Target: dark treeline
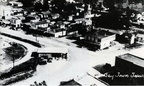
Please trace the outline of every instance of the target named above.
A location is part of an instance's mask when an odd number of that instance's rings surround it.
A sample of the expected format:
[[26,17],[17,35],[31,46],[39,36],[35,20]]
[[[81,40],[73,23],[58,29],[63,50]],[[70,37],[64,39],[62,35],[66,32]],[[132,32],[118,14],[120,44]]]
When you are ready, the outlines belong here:
[[33,6],[33,2],[36,0],[17,0],[22,3],[24,7],[29,7]]

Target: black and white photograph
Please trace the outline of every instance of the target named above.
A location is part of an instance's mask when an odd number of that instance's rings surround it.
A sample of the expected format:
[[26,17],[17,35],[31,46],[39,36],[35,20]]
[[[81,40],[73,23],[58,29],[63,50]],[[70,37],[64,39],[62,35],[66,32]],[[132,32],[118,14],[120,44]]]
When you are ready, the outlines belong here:
[[144,0],[0,0],[0,86],[137,86],[139,85],[144,86]]

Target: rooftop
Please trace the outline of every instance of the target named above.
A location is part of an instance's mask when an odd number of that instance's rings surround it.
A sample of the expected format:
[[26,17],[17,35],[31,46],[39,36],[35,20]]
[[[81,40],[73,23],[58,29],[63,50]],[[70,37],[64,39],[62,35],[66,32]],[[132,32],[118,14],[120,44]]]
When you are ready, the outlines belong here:
[[37,52],[40,53],[68,53],[68,48],[56,47],[48,47],[39,49],[38,50]]
[[36,26],[37,25],[49,23],[46,21],[37,21],[39,22],[34,22]]
[[99,81],[101,80],[99,80],[95,78],[90,75],[87,74],[85,75],[78,80],[77,82],[81,84],[83,86],[91,86],[93,85],[96,86],[94,85],[98,86],[96,85],[101,86],[107,86],[109,84]]
[[139,66],[144,67],[144,59],[140,57],[127,53],[122,55],[117,56],[117,57],[130,62],[134,64]]
[[49,12],[51,11],[45,11],[47,12],[40,12],[44,14],[46,15],[51,13]]
[[96,31],[89,32],[88,35],[91,35],[97,37],[99,39],[103,39],[101,38],[107,37],[113,35],[114,35],[114,34],[108,31],[100,30],[94,30]]
[[61,85],[59,86],[64,86],[62,85],[67,86],[83,86],[77,82],[73,79],[72,80],[66,81],[61,82]]

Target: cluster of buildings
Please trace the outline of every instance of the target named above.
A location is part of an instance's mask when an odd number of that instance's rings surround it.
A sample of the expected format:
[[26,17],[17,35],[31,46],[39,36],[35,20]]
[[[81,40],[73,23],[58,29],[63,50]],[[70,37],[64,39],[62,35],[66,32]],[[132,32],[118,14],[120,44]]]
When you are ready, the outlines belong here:
[[[92,69],[95,71],[88,72],[82,76],[77,77],[79,78],[72,79],[68,81],[64,81],[60,82],[60,85],[59,86],[71,85],[78,86],[95,86],[99,85],[103,86],[116,85],[143,85],[143,79],[144,79],[143,75],[144,69],[144,65],[143,63],[144,59],[142,57],[136,56],[132,54],[128,53],[122,55],[116,56],[115,61],[115,66],[112,68],[115,68],[107,72],[108,73],[107,75],[103,74],[99,73],[101,72],[96,72],[96,70]],[[106,78],[104,79],[100,78],[102,77]],[[95,75],[99,75],[100,76],[95,76]],[[109,78],[112,77],[113,77],[113,79]],[[133,82],[131,82],[132,79]],[[123,81],[124,80],[126,81]],[[124,82],[121,82],[122,81]],[[129,82],[130,81],[130,84]]]
[[[89,44],[93,44],[99,47],[99,49],[103,49],[108,47],[111,46],[111,45],[114,40],[118,40],[119,42],[120,37],[126,39],[132,44],[134,43],[136,36],[137,35],[131,35],[134,33],[124,34],[119,36],[119,34],[108,31],[102,30],[94,30],[94,23],[96,22],[92,21],[93,16],[94,17],[99,17],[97,13],[92,13],[92,6],[89,4],[76,4],[75,9],[76,7],[76,12],[69,15],[63,15],[66,14],[66,11],[58,12],[53,12],[53,5],[50,6],[50,10],[38,12],[34,11],[34,9],[32,8],[25,9],[19,8],[23,6],[20,2],[14,1],[8,1],[9,5],[1,5],[2,8],[0,10],[2,10],[0,14],[1,20],[1,24],[11,25],[11,28],[15,29],[20,28],[27,32],[38,33],[36,34],[40,33],[48,35],[55,37],[58,37],[70,35],[74,35],[79,34],[83,36],[85,41],[89,43]],[[103,6],[102,4],[103,8],[106,8]]]
[[[19,28],[20,28],[27,32],[30,32],[38,34],[41,33],[47,35],[45,36],[50,36],[57,37],[73,35],[75,36],[78,34],[83,36],[85,41],[89,43],[89,44],[93,44],[99,47],[99,49],[103,49],[108,47],[111,46],[112,42],[117,39],[119,39],[116,34],[109,31],[101,30],[94,30],[94,23],[92,20],[93,17],[98,17],[101,15],[97,16],[98,14],[90,12],[92,11],[92,8],[90,4],[83,4],[82,6],[76,5],[76,13],[70,14],[72,15],[68,15],[62,16],[66,13],[65,11],[59,12],[54,12],[49,10],[47,11],[36,12],[33,8],[25,9],[19,8],[23,5],[19,2],[15,2],[13,1],[8,3],[11,5],[5,6],[2,5],[1,14],[0,14],[2,22],[8,25],[11,25],[11,28],[16,30]],[[131,44],[133,43],[135,37],[133,35],[128,38],[129,39],[131,39]],[[14,6],[13,5],[13,4],[18,4]],[[51,9],[52,11],[52,7],[53,7],[52,5]],[[132,36],[132,40],[131,38]]]
[[92,21],[90,20],[89,15],[91,16],[91,13],[89,12],[91,9],[89,4],[88,8],[88,12],[84,15],[86,16],[80,17],[80,15],[78,11],[76,14],[72,14],[68,16],[64,15],[63,17],[62,14],[66,13],[64,12],[59,13],[57,12],[52,12],[48,10],[48,11],[37,12],[30,9],[30,11],[29,11],[25,9],[19,8],[22,6],[21,3],[14,1],[12,2],[7,2],[9,3],[8,7],[7,5],[1,5],[0,9],[1,11],[0,16],[2,21],[7,21],[7,23],[5,22],[1,22],[2,25],[11,25],[11,27],[15,29],[16,28],[22,27],[26,25],[30,26],[29,30],[30,29],[32,29],[38,31],[42,31],[43,33],[47,33],[53,35],[55,37],[64,36],[69,33],[66,32],[68,32],[67,29],[70,28],[71,25],[74,25],[78,23],[78,24],[83,22],[83,24],[88,25],[92,25]]
[[75,86],[100,86],[98,85],[103,86],[109,86],[109,84],[97,78],[102,75],[100,72],[92,68],[88,71],[88,72],[73,78],[74,79],[71,79],[67,81],[61,81],[59,86],[72,86],[70,85]]
[[22,20],[24,19],[23,12],[22,14],[23,9],[21,7],[23,6],[22,3],[14,1],[8,1],[7,4],[4,4],[0,5],[0,9],[1,7],[0,12],[0,17],[1,23],[0,21],[1,26],[8,26],[9,25],[15,28],[18,27],[20,27],[22,24]]
[[[92,8],[90,4],[84,5],[84,3],[81,7],[77,6],[76,7],[76,12],[70,15],[61,16],[67,12],[61,11],[63,12],[54,12],[49,10],[45,11],[37,12],[32,9],[25,9],[19,8],[23,6],[20,2],[14,1],[8,1],[8,6],[6,5],[0,5],[0,17],[1,19],[0,24],[3,25],[9,25],[12,29],[16,30],[20,28],[27,32],[32,31],[32,33],[40,34],[39,33],[50,35],[54,37],[68,36],[71,35],[77,36],[78,33],[82,38],[83,36],[84,42],[85,42],[94,46],[98,46],[98,48],[102,50],[111,46],[112,46],[114,40],[121,42],[119,41],[123,41],[130,44],[134,44],[137,40],[137,34],[133,32],[127,31],[129,32],[117,33],[113,32],[110,30],[108,30],[96,29],[93,24],[92,18],[102,16],[95,13],[92,13]],[[116,69],[122,72],[130,73],[132,72],[139,73],[143,73],[144,71],[143,67],[144,67],[143,63],[144,59],[141,58],[130,54],[123,54],[125,55],[118,56],[116,57],[115,66]],[[68,49],[60,48],[56,48],[56,50],[53,46],[53,48],[47,48],[39,49],[35,52],[33,52],[32,57],[42,58],[41,59],[41,61],[45,61],[47,58],[46,62],[50,61],[50,63],[53,59],[62,58],[67,59],[68,57]],[[69,81],[65,81],[61,82],[59,86],[67,85],[82,86],[95,86],[98,84],[103,86],[107,86],[107,83],[103,82],[92,75],[88,73],[87,73],[75,80],[73,79]],[[141,17],[140,16],[141,21],[144,21]],[[40,0],[42,1],[41,4],[44,0]],[[49,7],[53,7],[55,6],[51,6]],[[89,83],[86,82],[90,81],[89,82]]]

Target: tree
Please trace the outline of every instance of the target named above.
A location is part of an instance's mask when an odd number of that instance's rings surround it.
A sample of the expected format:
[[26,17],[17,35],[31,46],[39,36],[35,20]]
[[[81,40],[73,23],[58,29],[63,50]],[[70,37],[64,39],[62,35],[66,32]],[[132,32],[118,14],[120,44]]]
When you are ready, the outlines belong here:
[[57,7],[59,11],[63,10],[66,2],[66,0],[52,0],[51,4],[52,2],[53,6],[54,4],[56,8]]
[[32,7],[33,6],[33,2],[36,0],[17,0],[22,3],[24,7]]
[[108,10],[114,9],[114,5],[115,1],[113,0],[104,0],[104,2],[103,2],[106,8],[107,7],[110,9]]
[[74,13],[76,12],[76,8],[74,4],[67,4],[64,9],[65,11],[69,13],[69,14]]
[[49,9],[48,1],[50,0],[43,0],[43,4],[42,9],[44,11],[50,10]]
[[37,11],[43,10],[42,9],[43,5],[39,2],[36,2],[34,7],[36,12]]

